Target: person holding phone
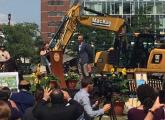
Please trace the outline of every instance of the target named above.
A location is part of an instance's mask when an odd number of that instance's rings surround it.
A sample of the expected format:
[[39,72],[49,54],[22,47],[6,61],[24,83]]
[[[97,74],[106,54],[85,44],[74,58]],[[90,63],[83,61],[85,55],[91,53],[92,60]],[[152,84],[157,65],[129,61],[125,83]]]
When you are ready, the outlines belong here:
[[[33,111],[34,117],[36,117],[37,120],[78,120],[78,119],[83,113],[83,109],[81,105],[70,97],[68,93],[69,92],[64,91],[60,89],[53,89],[48,88],[44,89],[44,95],[42,99],[35,107]],[[50,104],[52,105],[49,105]]]
[[153,115],[153,120],[164,120],[164,110],[162,108],[151,110],[152,106],[154,106],[154,103],[157,97],[157,94],[154,88],[153,88],[147,84],[144,84],[140,85],[137,89],[137,96],[139,100],[141,103],[141,105],[137,107],[133,108],[131,108],[128,112],[128,120],[144,120],[146,116],[149,113],[147,112],[151,112]]
[[98,101],[96,101],[94,105],[91,105],[90,101],[90,97],[89,97],[91,92],[93,91],[93,83],[94,85],[92,78],[90,77],[85,77],[87,78],[84,78],[81,80],[81,84],[82,88],[75,94],[74,99],[75,100],[82,105],[84,109],[84,113],[81,117],[81,120],[93,120],[93,118],[98,117],[96,116],[102,115],[106,112],[110,110],[111,106],[111,104],[106,104],[101,108],[97,110],[94,109],[94,106],[95,108],[98,104]]
[[[159,102],[161,101],[159,96],[158,98],[157,96],[157,98],[154,104],[151,109],[150,108],[144,120],[154,120],[154,115],[156,110],[161,109],[159,108],[164,107],[165,110],[165,100],[164,103]],[[164,118],[161,119],[164,120],[165,120],[165,111],[164,113]],[[165,97],[165,94],[164,95]]]
[[161,90],[159,92],[159,101],[161,104],[165,104],[165,89]]

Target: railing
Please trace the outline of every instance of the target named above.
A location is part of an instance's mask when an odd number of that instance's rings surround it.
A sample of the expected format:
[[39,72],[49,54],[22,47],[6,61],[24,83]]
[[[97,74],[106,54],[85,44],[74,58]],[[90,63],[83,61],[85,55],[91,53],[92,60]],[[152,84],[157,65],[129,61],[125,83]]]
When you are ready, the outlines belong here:
[[[165,80],[153,79],[148,79],[146,84],[148,84],[155,89],[158,90],[158,91],[163,89],[163,84],[165,84]],[[137,85],[136,84],[136,80],[134,79],[129,79],[129,89],[132,94],[136,93]]]

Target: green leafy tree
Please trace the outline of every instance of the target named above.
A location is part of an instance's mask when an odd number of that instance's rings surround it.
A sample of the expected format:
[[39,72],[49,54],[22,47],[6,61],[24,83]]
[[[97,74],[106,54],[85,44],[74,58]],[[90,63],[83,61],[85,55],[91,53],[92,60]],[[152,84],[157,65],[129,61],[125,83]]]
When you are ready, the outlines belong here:
[[33,23],[19,23],[11,26],[5,25],[3,25],[3,32],[5,36],[6,41],[5,45],[7,49],[10,53],[13,58],[16,59],[25,58],[29,58],[31,61],[34,58],[38,58],[38,49],[41,42],[41,37],[39,35],[39,29],[37,24]]
[[160,25],[160,24],[157,20],[156,22],[153,15],[150,15],[150,12],[152,12],[152,7],[148,7],[150,6],[143,8],[144,7],[139,7],[141,8],[134,10],[136,11],[135,14],[131,19],[132,19],[131,25],[131,29],[132,31],[130,32],[143,32],[141,33],[148,32],[153,32],[155,31],[155,27]]

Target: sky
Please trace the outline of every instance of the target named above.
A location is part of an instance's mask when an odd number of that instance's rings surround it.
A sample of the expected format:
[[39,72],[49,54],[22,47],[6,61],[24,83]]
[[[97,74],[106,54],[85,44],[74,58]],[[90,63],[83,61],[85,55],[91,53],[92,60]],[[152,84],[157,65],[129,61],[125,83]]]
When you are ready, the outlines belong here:
[[40,0],[0,0],[0,24],[3,23],[8,23],[8,15],[10,12],[11,16],[11,24],[26,22],[32,22],[37,23],[40,27]]

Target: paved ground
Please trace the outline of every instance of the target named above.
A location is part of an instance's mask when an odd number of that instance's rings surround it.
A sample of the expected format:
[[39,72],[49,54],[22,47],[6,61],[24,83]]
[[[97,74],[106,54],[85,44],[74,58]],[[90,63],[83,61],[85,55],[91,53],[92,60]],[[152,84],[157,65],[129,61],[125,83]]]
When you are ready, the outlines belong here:
[[[117,116],[117,120],[127,120],[127,116]],[[101,120],[111,120],[109,116],[105,115],[104,115]],[[98,117],[93,120],[99,120],[99,117]]]

